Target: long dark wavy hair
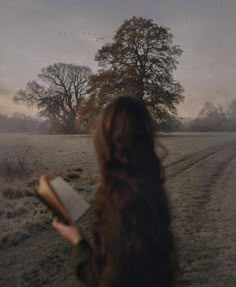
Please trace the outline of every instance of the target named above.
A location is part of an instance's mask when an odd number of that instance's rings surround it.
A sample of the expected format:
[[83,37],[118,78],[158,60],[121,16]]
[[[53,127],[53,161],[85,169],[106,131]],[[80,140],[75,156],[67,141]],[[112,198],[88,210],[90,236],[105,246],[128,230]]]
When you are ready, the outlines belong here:
[[89,285],[93,287],[97,286],[102,287],[112,286],[129,287],[133,286],[138,287],[167,287],[174,285],[176,264],[173,237],[171,230],[171,220],[167,197],[164,188],[165,178],[161,162],[155,151],[155,139],[152,119],[143,102],[133,97],[122,96],[115,99],[104,109],[98,121],[94,137],[94,143],[101,175],[101,183],[96,195],[96,220],[94,224],[94,245],[98,277],[94,276]]

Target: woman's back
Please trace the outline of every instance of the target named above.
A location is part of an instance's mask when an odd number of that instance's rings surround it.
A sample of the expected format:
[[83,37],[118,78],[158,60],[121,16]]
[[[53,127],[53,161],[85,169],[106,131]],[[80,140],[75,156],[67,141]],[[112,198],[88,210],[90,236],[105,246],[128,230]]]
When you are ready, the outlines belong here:
[[152,120],[143,102],[131,97],[121,97],[116,99],[105,108],[98,122],[94,138],[94,142],[101,179],[101,183],[96,194],[96,219],[94,223],[93,233],[94,241],[92,247],[84,239],[77,244],[77,274],[79,279],[89,287],[167,287],[174,286],[175,255],[168,202],[164,187],[164,178],[160,161],[155,151],[155,144]]
[[118,178],[113,176],[107,179],[107,186],[102,188],[106,188],[106,192],[110,189],[110,196],[105,197],[105,202],[101,190],[98,194],[97,202],[101,209],[101,216],[98,228],[100,231],[99,238],[103,235],[104,240],[103,244],[104,256],[103,260],[104,266],[101,286],[145,286],[149,287],[158,286],[166,287],[172,285],[174,263],[172,258],[174,254],[172,234],[170,228],[170,219],[167,200],[163,188],[158,179],[158,170],[150,172],[147,172],[137,178],[130,178],[126,176]]

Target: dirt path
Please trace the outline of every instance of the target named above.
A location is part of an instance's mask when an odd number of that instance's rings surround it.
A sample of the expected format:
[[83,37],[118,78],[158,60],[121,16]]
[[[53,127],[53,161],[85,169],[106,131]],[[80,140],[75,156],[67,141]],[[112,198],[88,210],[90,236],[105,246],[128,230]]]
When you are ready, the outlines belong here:
[[[210,273],[204,275],[209,277],[207,282],[209,283],[202,286],[224,286],[231,287],[236,286],[236,242],[235,244],[236,236],[236,195],[235,191],[236,183],[236,145],[234,148],[234,152],[227,165],[223,170],[220,177],[216,182],[214,186],[214,192],[207,206],[207,219],[204,223],[200,235],[208,232],[208,237],[205,246],[208,246],[208,250],[212,250],[212,255],[214,255],[214,266]],[[209,228],[209,224],[211,224],[211,229]]]
[[212,151],[201,160],[189,165],[184,161],[184,174],[179,166],[174,173],[170,172],[170,176],[174,174],[168,183],[168,187],[175,209],[173,210],[174,216],[174,226],[178,239],[179,244],[178,247],[182,273],[181,280],[185,286],[210,286],[221,287],[225,286],[230,287],[236,286],[235,266],[236,262],[236,246],[234,242],[236,233],[236,215],[235,211],[236,201],[235,193],[236,163],[236,142],[231,142],[214,151]]
[[[236,199],[235,195],[236,181],[236,141],[229,140],[224,144],[216,145],[183,157],[171,163],[166,166],[167,182],[167,188],[173,203],[174,228],[177,235],[181,268],[181,280],[185,286],[199,286],[203,287],[210,286],[218,287],[225,286],[230,287],[236,286],[236,268],[236,246],[234,242],[236,235]],[[1,259],[0,264],[0,287],[34,286],[71,287],[76,285],[73,275],[64,259],[70,253],[70,247],[56,235],[49,226],[48,229],[34,232],[31,237],[26,239],[19,245],[4,249],[0,248]],[[84,218],[83,225],[88,226],[88,219]]]

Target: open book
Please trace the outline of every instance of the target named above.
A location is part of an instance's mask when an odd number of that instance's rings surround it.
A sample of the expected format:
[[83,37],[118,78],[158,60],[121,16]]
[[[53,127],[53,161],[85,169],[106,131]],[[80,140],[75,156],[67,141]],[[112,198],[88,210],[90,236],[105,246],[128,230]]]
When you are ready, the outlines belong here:
[[50,181],[46,176],[41,176],[39,182],[39,188],[37,192],[37,195],[52,212],[62,220],[67,223],[74,223],[80,219],[85,212],[89,209],[89,205],[79,194],[76,190],[60,177],[57,177]]

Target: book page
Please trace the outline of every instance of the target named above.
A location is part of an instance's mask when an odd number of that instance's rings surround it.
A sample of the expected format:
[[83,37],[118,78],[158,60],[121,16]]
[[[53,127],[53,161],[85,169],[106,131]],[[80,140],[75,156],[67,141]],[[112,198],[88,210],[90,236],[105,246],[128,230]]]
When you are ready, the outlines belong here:
[[75,222],[88,210],[90,206],[81,196],[75,189],[60,177],[57,177],[51,181],[50,182],[50,183],[61,202],[69,214],[71,218],[72,222]]

